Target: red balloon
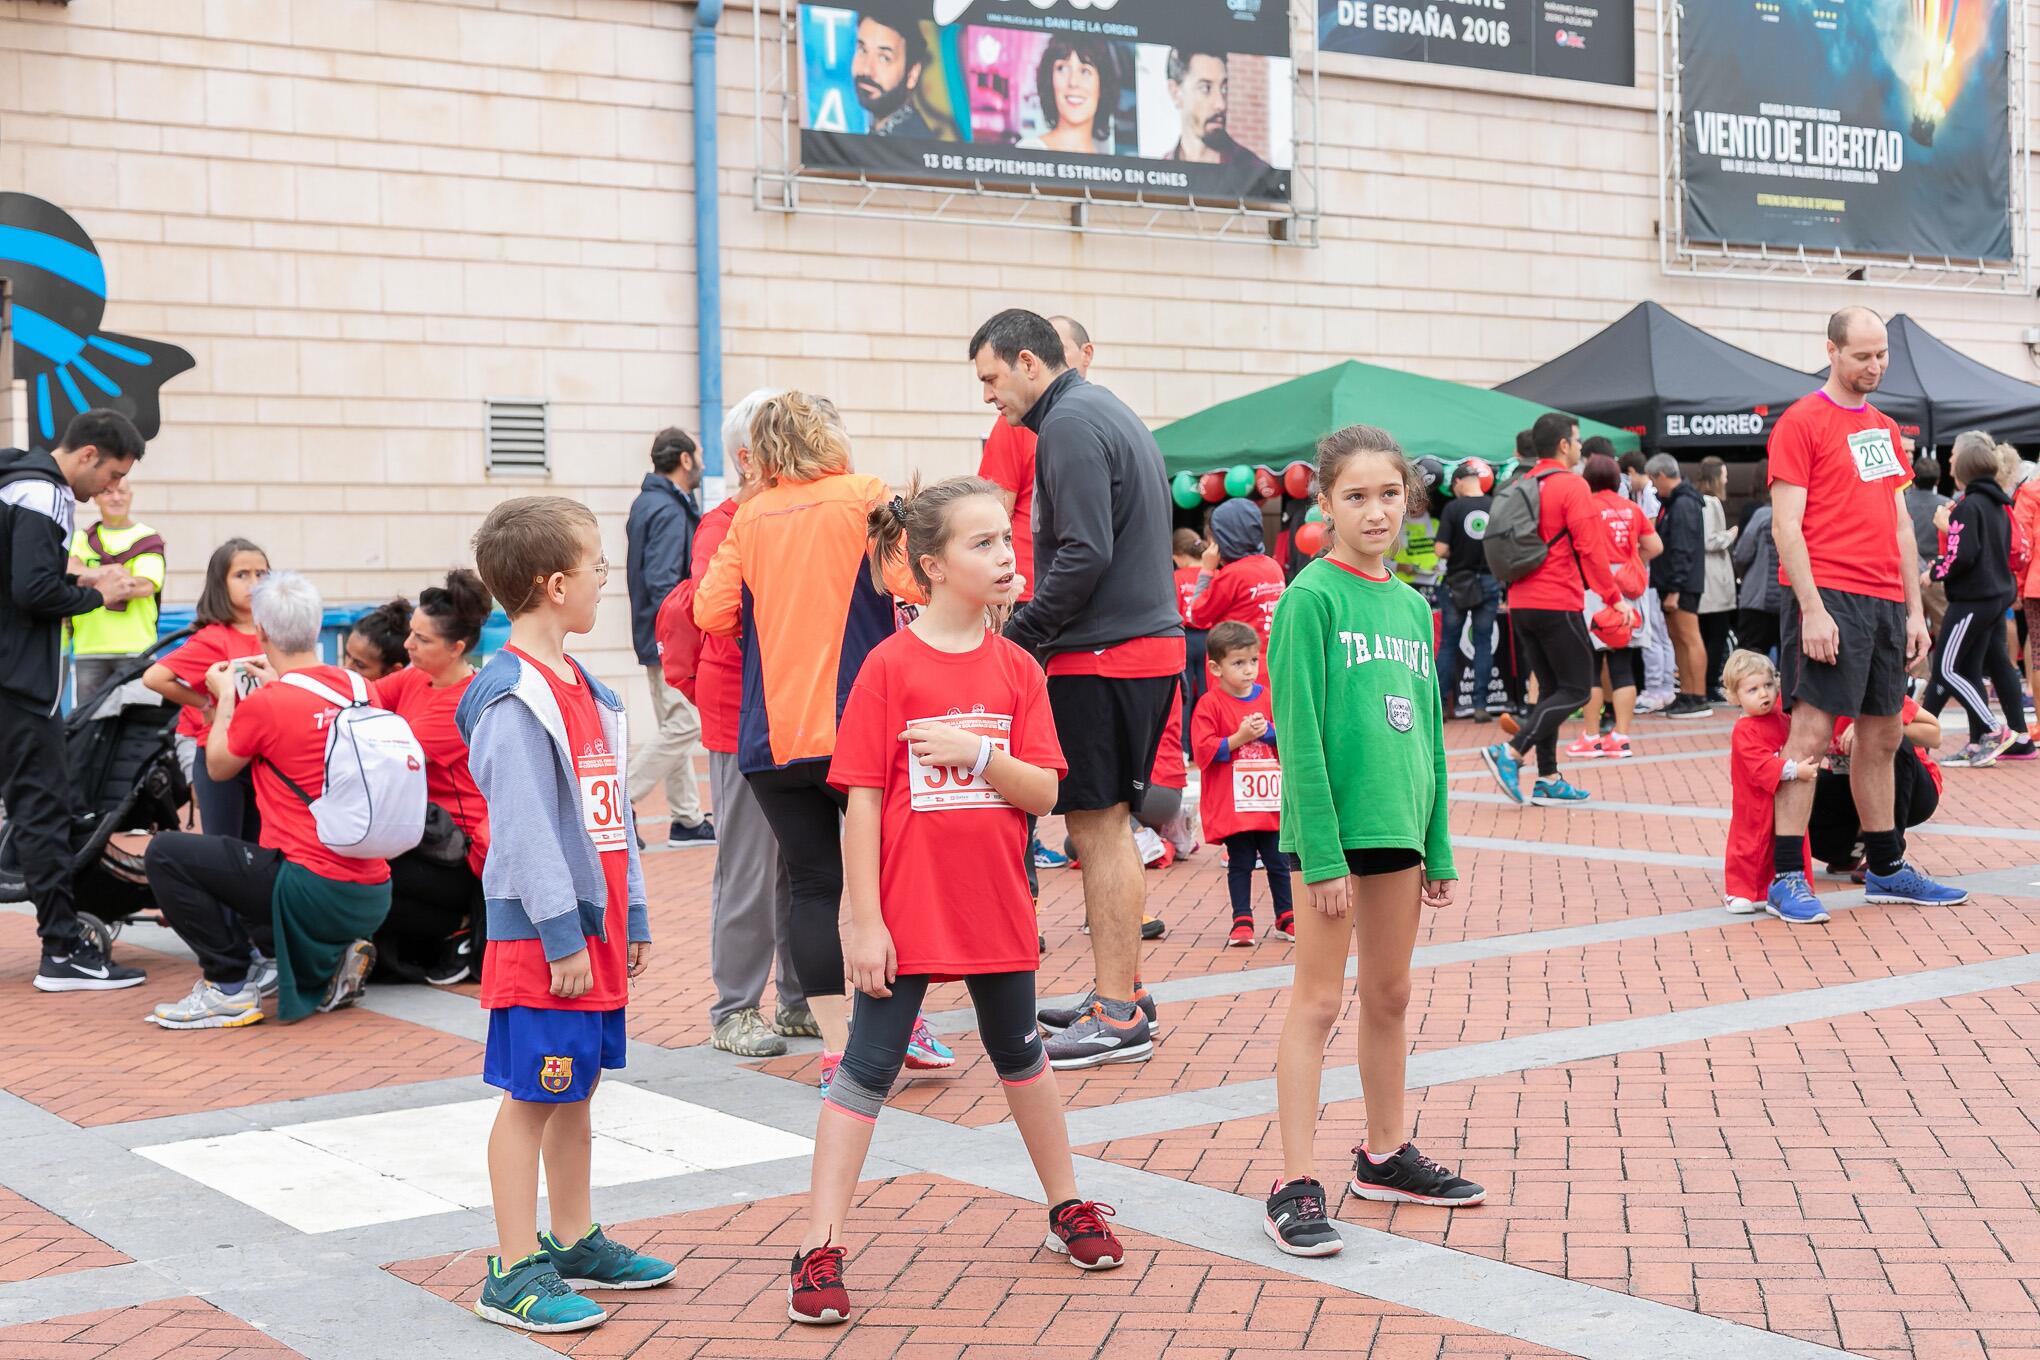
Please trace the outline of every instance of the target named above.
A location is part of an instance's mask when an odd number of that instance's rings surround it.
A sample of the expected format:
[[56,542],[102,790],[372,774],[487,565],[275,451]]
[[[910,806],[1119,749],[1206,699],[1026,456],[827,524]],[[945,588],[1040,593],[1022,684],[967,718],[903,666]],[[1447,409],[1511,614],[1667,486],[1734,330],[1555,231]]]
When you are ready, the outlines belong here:
[[1294,541],[1297,551],[1305,557],[1315,557],[1324,546],[1326,538],[1326,525],[1321,522],[1306,522],[1298,527],[1294,536]]
[[1206,502],[1215,503],[1226,499],[1225,471],[1215,471],[1203,475],[1199,483],[1200,491]]
[[1311,494],[1314,471],[1309,464],[1300,462],[1290,465],[1284,472],[1282,478],[1283,488],[1290,497],[1297,499],[1307,499]]
[[1282,484],[1271,470],[1263,467],[1255,469],[1254,498],[1265,501],[1274,498],[1282,492]]

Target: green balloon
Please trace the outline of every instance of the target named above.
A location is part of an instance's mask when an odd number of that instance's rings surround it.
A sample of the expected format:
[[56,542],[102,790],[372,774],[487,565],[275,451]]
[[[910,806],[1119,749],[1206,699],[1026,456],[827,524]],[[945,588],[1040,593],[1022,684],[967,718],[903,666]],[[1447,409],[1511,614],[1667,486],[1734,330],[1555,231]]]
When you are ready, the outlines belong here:
[[1313,503],[1306,513],[1305,523],[1316,523],[1323,522],[1325,517],[1321,507]]
[[1254,489],[1254,474],[1251,465],[1239,464],[1228,469],[1225,476],[1225,489],[1229,497],[1241,498],[1250,496]]
[[1171,486],[1172,498],[1179,508],[1187,510],[1193,509],[1203,502],[1196,475],[1186,472],[1179,472],[1172,480]]

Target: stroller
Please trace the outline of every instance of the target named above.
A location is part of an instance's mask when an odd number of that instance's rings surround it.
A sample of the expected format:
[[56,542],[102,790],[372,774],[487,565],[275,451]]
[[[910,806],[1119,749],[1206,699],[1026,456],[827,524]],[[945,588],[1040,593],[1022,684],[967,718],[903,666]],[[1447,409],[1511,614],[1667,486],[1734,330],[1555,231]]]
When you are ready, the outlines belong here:
[[[181,710],[134,684],[161,653],[182,642],[194,629],[188,627],[163,637],[116,674],[93,701],[78,706],[65,720],[65,744],[75,807],[72,871],[79,917],[89,936],[103,948],[109,948],[124,922],[154,906],[141,856],[110,843],[114,833],[176,829],[191,792],[175,751],[174,728]],[[0,824],[0,901],[25,901],[29,894],[11,823]]]

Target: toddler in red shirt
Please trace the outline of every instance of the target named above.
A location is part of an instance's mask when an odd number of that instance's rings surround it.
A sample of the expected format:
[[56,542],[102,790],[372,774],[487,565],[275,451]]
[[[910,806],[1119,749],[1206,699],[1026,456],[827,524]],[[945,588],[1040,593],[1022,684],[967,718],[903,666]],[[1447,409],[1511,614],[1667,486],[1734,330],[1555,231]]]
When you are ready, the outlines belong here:
[[[1780,785],[1793,780],[1812,782],[1818,775],[1818,761],[1796,762],[1782,757],[1791,719],[1778,705],[1779,675],[1769,659],[1760,653],[1738,648],[1724,661],[1721,688],[1744,712],[1732,731],[1730,768],[1732,809],[1725,851],[1724,880],[1727,911],[1747,916],[1765,910],[1774,873],[1774,801]],[[1824,911],[1816,920],[1828,920]]]
[[[483,962],[481,1002],[489,1017],[483,1078],[505,1092],[489,1141],[488,1164],[501,1253],[490,1257],[476,1313],[487,1320],[532,1331],[563,1332],[595,1327],[609,1315],[575,1287],[638,1289],[667,1283],[676,1268],[607,1237],[591,1215],[591,1100],[603,1069],[626,1065],[628,980],[642,972],[650,955],[648,911],[624,766],[628,745],[622,702],[563,650],[566,636],[591,632],[608,567],[596,518],[579,502],[544,495],[506,500],[491,511],[473,540],[478,573],[511,618],[510,644],[470,681],[454,715],[493,834],[482,872],[489,946]],[[540,1235],[535,1210],[542,1147],[552,1228]]]
[[1271,700],[1266,686],[1259,683],[1260,644],[1252,629],[1239,622],[1224,622],[1209,630],[1207,652],[1213,683],[1198,704],[1192,719],[1191,746],[1201,773],[1200,814],[1207,842],[1227,848],[1228,884],[1233,920],[1228,946],[1251,947],[1256,936],[1251,901],[1253,872],[1257,861],[1266,870],[1275,912],[1274,936],[1285,941],[1295,940],[1289,858],[1279,847],[1281,778]]
[[874,578],[903,557],[929,602],[914,620],[866,656],[840,721],[828,779],[849,795],[843,838],[849,913],[841,935],[846,980],[855,988],[849,1041],[827,1089],[817,1124],[807,1229],[791,1268],[787,1311],[796,1323],[837,1324],[850,1317],[840,1236],[880,1111],[905,1059],[914,1023],[931,982],[962,979],[969,989],[984,1045],[1051,1207],[1045,1245],[1087,1271],[1118,1266],[1124,1251],[1104,1221],[1111,1209],[1079,1198],[1059,1095],[1036,1028],[1035,974],[1039,959],[1033,910],[1021,860],[1027,817],[1051,813],[1065,768],[1042,671],[1030,655],[987,625],[1014,600],[1017,573],[1011,522],[992,483],[958,477],[873,508],[870,526]]

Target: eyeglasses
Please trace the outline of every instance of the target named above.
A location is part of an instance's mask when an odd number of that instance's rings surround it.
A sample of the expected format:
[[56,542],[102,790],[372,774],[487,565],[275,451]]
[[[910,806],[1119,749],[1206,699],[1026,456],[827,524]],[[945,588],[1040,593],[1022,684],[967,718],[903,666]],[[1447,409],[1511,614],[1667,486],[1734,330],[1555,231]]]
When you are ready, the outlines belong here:
[[561,574],[569,575],[582,571],[592,571],[597,575],[599,580],[606,581],[611,569],[611,565],[605,556],[593,564],[569,569]]

